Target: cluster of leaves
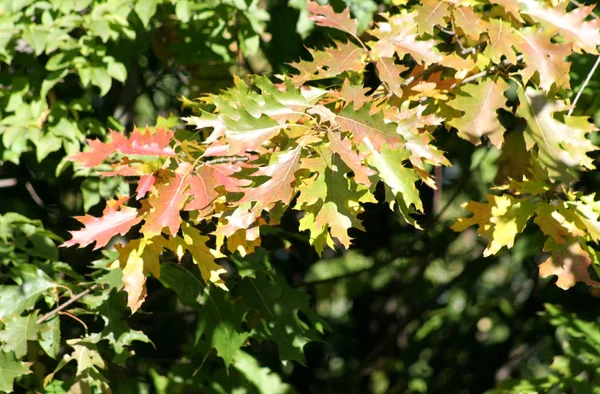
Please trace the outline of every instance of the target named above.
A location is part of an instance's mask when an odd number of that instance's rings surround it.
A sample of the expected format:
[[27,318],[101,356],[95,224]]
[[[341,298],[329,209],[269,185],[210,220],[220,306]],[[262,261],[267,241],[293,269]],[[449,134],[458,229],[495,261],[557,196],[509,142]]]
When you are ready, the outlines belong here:
[[[42,365],[47,362],[47,358],[59,360],[55,371],[46,376],[44,384],[57,389],[64,386],[83,391],[96,387],[105,392],[109,387],[99,370],[105,367],[97,347],[100,342],[108,343],[115,362],[123,364],[131,353],[128,348],[132,341],[150,341],[142,332],[129,329],[125,321],[125,300],[119,292],[123,287],[119,270],[108,271],[98,268],[91,281],[76,273],[67,263],[59,262],[55,242],[61,239],[43,228],[39,221],[34,221],[13,212],[0,216],[0,239],[2,251],[0,297],[0,311],[2,351],[0,355],[0,391],[11,392],[14,378],[31,373],[30,364]],[[75,293],[84,307],[70,310],[67,314],[75,319],[91,322],[98,321],[103,328],[99,331],[69,338],[73,333],[67,330],[66,335],[61,328],[60,311],[57,307],[60,300],[66,297],[74,298]],[[72,361],[77,363],[76,372],[70,375],[70,383],[53,378],[55,374]],[[40,309],[52,309],[48,314],[40,315]]]
[[546,303],[543,315],[556,330],[556,338],[560,345],[563,354],[554,358],[550,368],[550,373],[543,377],[534,377],[527,379],[505,381],[497,388],[488,392],[490,394],[527,393],[552,392],[581,392],[594,393],[598,391],[598,366],[600,362],[600,335],[597,322],[584,320],[566,312],[559,306]]
[[[559,286],[566,288],[581,279],[593,284],[586,271],[595,254],[586,242],[597,241],[598,210],[592,198],[568,190],[574,171],[595,168],[589,155],[596,148],[585,136],[595,128],[583,117],[555,116],[569,108],[564,96],[569,86],[569,63],[563,59],[575,51],[597,53],[600,35],[598,21],[585,21],[592,8],[580,8],[567,14],[565,3],[552,7],[536,3],[502,2],[467,7],[459,2],[425,2],[412,10],[389,16],[368,33],[377,40],[364,43],[357,34],[357,23],[347,12],[335,13],[331,7],[307,2],[314,23],[345,32],[349,40],[321,50],[311,50],[312,59],[291,64],[298,72],[275,85],[263,77],[253,78],[251,86],[239,78],[234,88],[187,104],[200,112],[183,120],[204,133],[205,138],[176,138],[175,133],[163,129],[135,131],[128,137],[113,131],[109,142],[90,141],[90,149],[71,158],[86,167],[94,167],[113,157],[113,169],[102,176],[139,176],[136,194],[140,209],[125,205],[129,197],[109,201],[103,216],[78,218],[85,225],[64,246],[96,244],[96,248],[104,246],[115,233],[125,234],[142,221],[141,238],[118,250],[130,307],[134,312],[146,297],[145,280],[147,274],[159,275],[158,255],[166,248],[181,257],[189,251],[206,281],[226,288],[220,276],[225,271],[213,261],[227,252],[251,253],[260,243],[260,226],[277,225],[287,207],[303,212],[299,230],[308,230],[311,243],[320,254],[326,247],[351,246],[350,228],[362,229],[358,216],[367,202],[376,202],[374,191],[379,182],[385,186],[385,200],[411,224],[418,226],[411,213],[424,211],[415,182],[436,187],[427,167],[450,164],[433,142],[432,132],[439,127],[456,129],[459,136],[477,144],[485,137],[507,157],[506,179],[500,181],[508,192],[500,196],[489,196],[489,204],[472,203],[466,207],[475,215],[456,223],[457,232],[478,223],[479,233],[491,238],[485,254],[494,254],[503,246],[510,247],[531,216],[549,238],[544,249],[554,254],[541,268],[541,275],[559,274]],[[362,85],[366,64],[374,62],[381,84],[370,96]],[[311,82],[325,79],[339,80],[338,88],[324,90],[311,86]],[[195,228],[198,224],[211,228],[204,235]],[[180,211],[190,211],[189,220],[183,221]],[[510,125],[506,140],[503,122]],[[519,155],[518,164],[509,158]]]
[[[254,2],[224,1],[164,1],[154,0],[102,1],[25,1],[5,1],[0,6],[0,25],[2,29],[0,40],[0,160],[18,165],[24,161],[31,167],[43,162],[54,171],[38,171],[37,176],[53,181],[67,170],[71,163],[66,157],[80,151],[87,136],[105,136],[107,128],[122,129],[134,121],[131,112],[139,97],[134,88],[139,69],[142,79],[157,82],[159,78],[144,69],[148,60],[144,54],[149,50],[157,55],[165,70],[180,64],[199,63],[192,59],[201,58],[228,74],[228,65],[235,64],[237,54],[251,55],[257,52],[264,37],[265,24],[269,15]],[[83,172],[83,206],[87,210],[99,202],[98,193],[103,199],[118,193],[129,193],[128,186],[120,180],[104,180]],[[197,81],[209,70],[204,64],[200,71],[190,76]],[[197,37],[194,44],[181,40],[185,36]],[[201,46],[200,42],[211,42],[210,46]]]

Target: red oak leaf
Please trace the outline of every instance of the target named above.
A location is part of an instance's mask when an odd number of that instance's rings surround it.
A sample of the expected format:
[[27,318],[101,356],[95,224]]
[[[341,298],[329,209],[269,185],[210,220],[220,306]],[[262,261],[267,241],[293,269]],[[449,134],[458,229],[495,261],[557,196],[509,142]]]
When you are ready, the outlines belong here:
[[149,155],[173,157],[175,153],[169,144],[174,134],[174,131],[169,131],[165,128],[156,128],[155,133],[151,133],[148,127],[143,134],[137,127],[128,139],[124,134],[111,130],[110,133],[110,142],[104,143],[97,140],[88,140],[90,150],[86,152],[81,152],[75,155],[71,156],[71,160],[88,167],[93,167],[99,165],[113,153],[119,152],[125,155]]
[[138,211],[134,208],[123,206],[124,202],[128,199],[124,197],[117,200],[111,200],[107,201],[107,205],[101,217],[96,217],[89,215],[74,217],[86,226],[83,229],[70,232],[73,238],[60,245],[64,248],[78,244],[83,247],[96,242],[94,250],[104,246],[109,242],[111,238],[117,234],[125,235],[132,227],[140,222],[142,218],[137,216]]
[[140,177],[136,191],[136,200],[139,200],[144,197],[153,185],[154,185],[155,181],[155,177],[152,175],[144,175]]
[[156,189],[156,193],[151,195],[148,200],[151,209],[145,218],[145,224],[141,231],[148,234],[156,235],[160,234],[164,227],[168,227],[171,234],[176,235],[179,230],[182,220],[180,216],[180,212],[183,208],[188,196],[185,192],[189,185],[186,181],[186,176],[180,173],[176,173],[165,182],[160,184]]
[[583,282],[594,287],[600,287],[600,283],[592,279],[588,272],[588,268],[591,264],[591,257],[576,241],[567,248],[554,251],[546,261],[539,265],[539,277],[544,278],[553,275],[557,275],[558,279],[555,285],[564,290],[571,288],[579,281]]
[[351,141],[347,138],[342,140],[340,133],[328,131],[327,135],[330,142],[329,148],[332,152],[337,153],[346,164],[354,173],[354,180],[367,186],[371,186],[371,181],[369,180],[369,176],[377,174],[377,172],[362,164],[362,160],[367,155],[363,154],[360,154],[353,149]]
[[347,33],[355,36],[357,32],[357,21],[351,18],[349,10],[347,7],[342,13],[336,13],[330,5],[322,6],[316,2],[312,1],[308,1],[307,4],[308,11],[312,14],[311,18],[318,26],[328,27],[343,31]]
[[201,167],[194,175],[190,175],[186,180],[189,186],[188,193],[192,196],[192,200],[186,204],[185,209],[188,210],[201,210],[207,207],[213,200],[217,198],[219,194],[215,189],[222,184],[216,182],[216,178],[214,175],[215,170],[210,167]]

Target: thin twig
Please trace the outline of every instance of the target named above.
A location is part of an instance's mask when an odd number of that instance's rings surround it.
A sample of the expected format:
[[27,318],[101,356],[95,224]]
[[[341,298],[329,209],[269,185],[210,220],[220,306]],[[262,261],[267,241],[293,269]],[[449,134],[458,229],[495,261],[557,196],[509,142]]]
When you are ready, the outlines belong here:
[[598,56],[592,68],[588,74],[584,82],[580,88],[568,112],[568,116],[571,116],[572,112],[573,112],[578,101],[586,87],[590,81],[592,76],[598,67],[600,63],[600,56]]
[[45,205],[43,201],[33,187],[33,185],[29,181],[25,183],[25,187],[28,192],[37,205],[42,208],[45,208]]
[[4,179],[0,179],[0,188],[5,188],[15,186],[18,182],[16,178],[6,178]]
[[42,316],[36,323],[40,324],[48,320],[63,310],[67,307],[86,295],[90,293],[101,285],[95,284],[89,288],[74,296],[69,300]]
[[[494,65],[480,72],[465,78],[459,82],[456,83],[451,86],[450,89],[453,89],[474,81],[478,79],[482,78],[495,72],[499,69],[500,65],[505,66],[503,67],[508,67],[513,64],[507,60],[505,60],[499,65]],[[522,54],[517,57],[517,62],[520,62],[523,58]]]
[[225,157],[220,157],[203,161],[201,161],[205,164],[220,164],[224,163],[241,162],[239,161],[244,162],[249,160],[249,157],[243,156],[229,156]]

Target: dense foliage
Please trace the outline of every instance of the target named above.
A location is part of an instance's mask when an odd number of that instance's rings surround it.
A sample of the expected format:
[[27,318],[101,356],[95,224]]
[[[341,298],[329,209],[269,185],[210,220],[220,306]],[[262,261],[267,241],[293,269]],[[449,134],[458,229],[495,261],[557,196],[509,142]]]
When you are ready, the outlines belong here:
[[0,4],[0,109],[2,212],[0,219],[0,391],[67,393],[109,392],[210,393],[371,392],[590,392],[597,391],[600,329],[595,321],[600,269],[600,204],[593,193],[600,184],[595,168],[598,98],[593,74],[600,56],[600,22],[592,7],[563,1],[507,0],[339,1],[329,5],[311,1],[21,0]]

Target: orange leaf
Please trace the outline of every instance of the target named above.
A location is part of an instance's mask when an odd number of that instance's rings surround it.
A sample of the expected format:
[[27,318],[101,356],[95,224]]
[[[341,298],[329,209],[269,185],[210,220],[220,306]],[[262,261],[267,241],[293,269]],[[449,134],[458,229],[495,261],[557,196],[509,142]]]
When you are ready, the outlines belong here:
[[137,127],[128,139],[124,134],[111,130],[110,135],[111,142],[104,143],[98,140],[88,140],[91,149],[86,152],[81,152],[69,158],[74,161],[79,163],[87,167],[93,167],[99,165],[113,153],[119,152],[125,155],[149,155],[173,157],[175,153],[169,144],[174,134],[173,130],[168,132],[166,128],[156,128],[155,133],[151,133],[148,127],[143,134]]
[[60,246],[67,247],[79,244],[82,248],[96,241],[94,250],[106,245],[114,235],[118,234],[125,235],[132,227],[140,222],[142,218],[137,216],[138,211],[134,208],[128,207],[122,205],[128,198],[121,198],[118,200],[112,200],[108,201],[102,217],[96,217],[89,215],[74,217],[86,226],[83,229],[70,232],[73,238],[65,242]]
[[539,265],[539,275],[542,279],[552,275],[557,275],[558,279],[555,285],[564,290],[571,288],[579,281],[583,282],[591,286],[600,287],[600,282],[591,279],[588,270],[591,260],[589,255],[576,241],[567,248],[558,250],[553,252],[551,257]]
[[354,36],[357,34],[357,21],[351,18],[350,13],[348,8],[344,9],[344,11],[340,13],[336,13],[330,5],[322,6],[316,2],[312,1],[308,1],[307,4],[308,11],[312,14],[311,18],[318,26],[328,27],[343,31]]
[[151,195],[148,200],[149,203],[152,208],[145,218],[145,224],[141,232],[157,235],[161,233],[164,227],[168,227],[171,234],[176,236],[182,221],[180,213],[188,197],[185,191],[189,185],[186,181],[186,176],[176,172],[173,176],[168,179],[168,182],[160,184],[157,188],[156,193]]

